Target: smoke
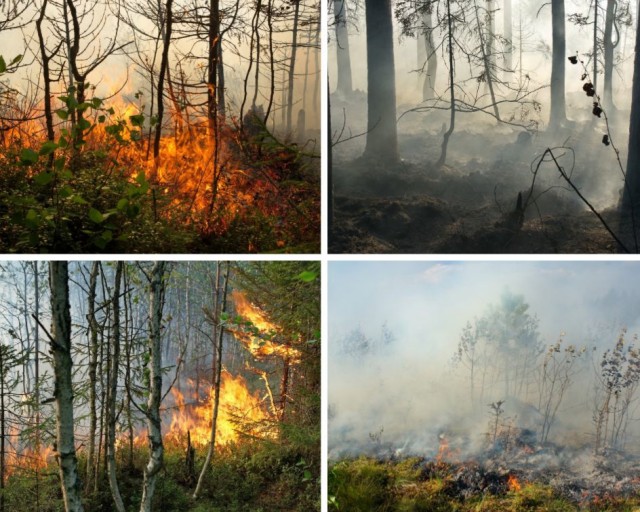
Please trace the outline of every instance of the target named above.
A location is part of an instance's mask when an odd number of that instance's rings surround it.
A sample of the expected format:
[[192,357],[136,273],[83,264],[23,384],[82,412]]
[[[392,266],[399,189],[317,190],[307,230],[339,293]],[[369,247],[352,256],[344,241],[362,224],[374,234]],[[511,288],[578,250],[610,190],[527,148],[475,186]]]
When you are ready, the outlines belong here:
[[[489,402],[504,400],[502,420],[539,434],[542,418],[538,405],[538,373],[543,355],[539,356],[524,380],[526,384],[518,395],[504,396],[501,384],[492,388],[482,397],[471,401],[468,369],[452,362],[465,325],[485,316],[491,306],[497,307],[505,293],[522,296],[531,316],[537,318],[541,346],[545,349],[563,337],[565,345],[589,348],[581,357],[548,439],[557,443],[568,437],[575,443],[588,443],[594,428],[592,423],[595,377],[603,352],[614,347],[622,328],[628,328],[627,340],[631,343],[633,333],[640,332],[640,313],[638,309],[640,270],[638,262],[522,262],[331,262],[329,277],[329,455],[334,458],[352,454],[416,454],[432,457],[437,455],[442,437],[454,435],[460,440],[456,448],[460,457],[472,456],[485,448],[490,418]],[[501,369],[496,366],[487,377],[503,383]]]

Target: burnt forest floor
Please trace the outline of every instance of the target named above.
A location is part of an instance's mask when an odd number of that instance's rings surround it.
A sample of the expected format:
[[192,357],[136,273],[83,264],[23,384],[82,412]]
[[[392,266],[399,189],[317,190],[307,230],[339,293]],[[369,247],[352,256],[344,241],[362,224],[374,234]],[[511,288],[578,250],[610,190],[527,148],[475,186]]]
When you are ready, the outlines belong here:
[[[447,161],[441,169],[433,168],[439,154],[447,118],[444,113],[432,112],[424,114],[411,114],[401,118],[398,124],[400,162],[390,165],[362,158],[365,136],[359,137],[335,145],[333,150],[334,220],[329,240],[329,252],[334,253],[613,253],[619,250],[618,245],[600,221],[568,186],[551,163],[543,163],[532,186],[536,160],[547,147],[554,148],[554,153],[577,187],[615,233],[628,242],[628,229],[622,228],[617,207],[623,182],[612,147],[602,144],[603,126],[588,116],[571,121],[556,131],[529,134],[520,129],[459,115],[449,145]],[[363,121],[352,114],[356,107],[332,98],[334,130],[346,137],[363,132]],[[524,220],[521,226],[512,222],[519,191],[525,200]],[[618,125],[614,126],[618,146],[625,143],[624,114],[620,112]],[[346,119],[356,125],[347,131],[340,128],[344,109]],[[355,103],[362,103],[365,97],[357,97]],[[627,149],[620,147],[622,158]]]
[[385,460],[363,457],[335,462],[329,466],[329,511],[348,510],[352,512],[401,511],[460,512],[508,512],[531,511],[563,512],[576,511],[640,511],[640,471],[638,467],[617,469],[613,461],[598,461],[586,465],[576,472],[560,465],[542,466],[541,454],[535,454],[527,465],[521,461],[510,464],[501,460],[453,462],[430,460],[418,457]]

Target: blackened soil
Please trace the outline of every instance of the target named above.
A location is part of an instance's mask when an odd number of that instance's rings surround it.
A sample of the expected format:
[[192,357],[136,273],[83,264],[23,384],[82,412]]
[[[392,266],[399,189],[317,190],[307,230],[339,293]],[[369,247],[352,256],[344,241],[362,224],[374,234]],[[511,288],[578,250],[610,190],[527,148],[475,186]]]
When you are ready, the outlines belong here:
[[[453,159],[451,164],[435,170],[422,154],[438,154],[439,138],[414,135],[403,138],[401,153],[411,158],[391,166],[358,158],[334,159],[334,221],[329,243],[330,253],[611,253],[619,251],[618,245],[602,223],[549,166],[533,182],[532,157],[541,149],[522,145],[514,136],[514,142],[501,145],[495,145],[485,152],[499,157]],[[597,194],[597,182],[590,173],[574,173],[575,185],[589,198]],[[599,214],[614,232],[619,231],[617,210],[594,204]],[[455,140],[457,146],[478,145],[478,135],[458,133]],[[515,211],[518,193],[522,193],[525,209],[521,224]]]

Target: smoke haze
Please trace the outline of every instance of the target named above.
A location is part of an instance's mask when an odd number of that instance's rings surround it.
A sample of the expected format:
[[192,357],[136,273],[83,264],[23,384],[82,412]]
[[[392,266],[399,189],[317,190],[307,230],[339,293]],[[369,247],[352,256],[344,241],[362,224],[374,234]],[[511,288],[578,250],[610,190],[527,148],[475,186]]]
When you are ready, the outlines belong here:
[[[550,441],[561,442],[567,433],[585,443],[592,437],[595,371],[605,350],[613,349],[623,328],[628,328],[626,339],[630,342],[640,329],[639,291],[639,262],[521,262],[331,262],[329,276],[329,453],[331,458],[360,453],[390,452],[434,456],[438,453],[439,437],[444,432],[465,433],[464,456],[477,452],[486,437],[490,401],[505,400],[505,415],[513,418],[516,426],[535,429],[538,415],[534,372],[529,378],[528,391],[518,398],[505,396],[497,389],[489,390],[482,403],[471,404],[468,373],[463,366],[451,364],[464,327],[487,314],[491,306],[498,306],[504,294],[521,295],[529,308],[527,313],[538,319],[539,340],[544,349],[557,342],[563,332],[565,343],[588,347],[559,411],[557,423],[550,435]],[[368,339],[367,348],[354,348],[358,339]]]

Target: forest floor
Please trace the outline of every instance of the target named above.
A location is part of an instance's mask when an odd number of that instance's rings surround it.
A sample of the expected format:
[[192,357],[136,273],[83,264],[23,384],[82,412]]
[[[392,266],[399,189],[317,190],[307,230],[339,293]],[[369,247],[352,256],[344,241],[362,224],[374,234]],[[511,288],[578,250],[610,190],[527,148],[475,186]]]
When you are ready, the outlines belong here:
[[[550,147],[574,183],[614,232],[623,231],[617,207],[623,182],[614,150],[602,143],[603,125],[591,119],[590,112],[579,112],[581,119],[574,120],[558,131],[528,134],[521,129],[466,115],[458,114],[445,165],[437,170],[433,165],[439,156],[443,133],[448,123],[446,112],[410,113],[400,118],[398,125],[400,163],[391,167],[362,158],[365,135],[334,145],[333,163],[335,215],[328,249],[333,253],[610,253],[619,251],[618,244],[596,216],[559,175],[552,162],[542,163],[532,186],[537,159]],[[347,101],[332,96],[334,140],[337,132],[343,132],[343,138],[365,132],[365,121],[356,113],[366,111],[364,94],[356,95]],[[510,223],[520,191],[525,202],[524,223],[514,228]],[[613,128],[612,134],[619,133],[616,143],[625,146],[624,115],[619,113],[620,125]],[[349,128],[342,131],[342,110]],[[399,114],[410,107],[398,107]]]
[[[193,467],[187,464],[184,449],[171,445],[165,450],[164,463],[156,484],[152,509],[167,512],[179,511],[208,512],[307,512],[320,510],[320,476],[319,451],[316,446],[310,447],[247,442],[217,451],[210,468],[205,474],[202,490],[198,499],[192,497],[205,454],[197,450]],[[5,481],[3,510],[15,512],[58,512],[64,510],[57,465],[51,460],[47,467],[38,469],[16,469]],[[119,488],[127,512],[139,510],[144,468],[148,454],[148,449],[135,447],[131,461],[127,461],[126,449],[116,455]],[[85,510],[95,512],[115,510],[106,475],[102,472],[96,480],[96,487],[90,484],[83,500]],[[79,472],[83,480],[86,473],[86,456],[79,452]]]
[[393,510],[404,511],[457,512],[512,512],[542,510],[549,512],[590,511],[636,511],[640,509],[638,470],[624,475],[612,468],[595,468],[583,476],[541,467],[534,474],[513,468],[506,463],[469,461],[453,463],[419,458],[384,460],[362,457],[357,459],[346,459],[330,465],[329,488],[330,510],[347,510],[354,512]]

